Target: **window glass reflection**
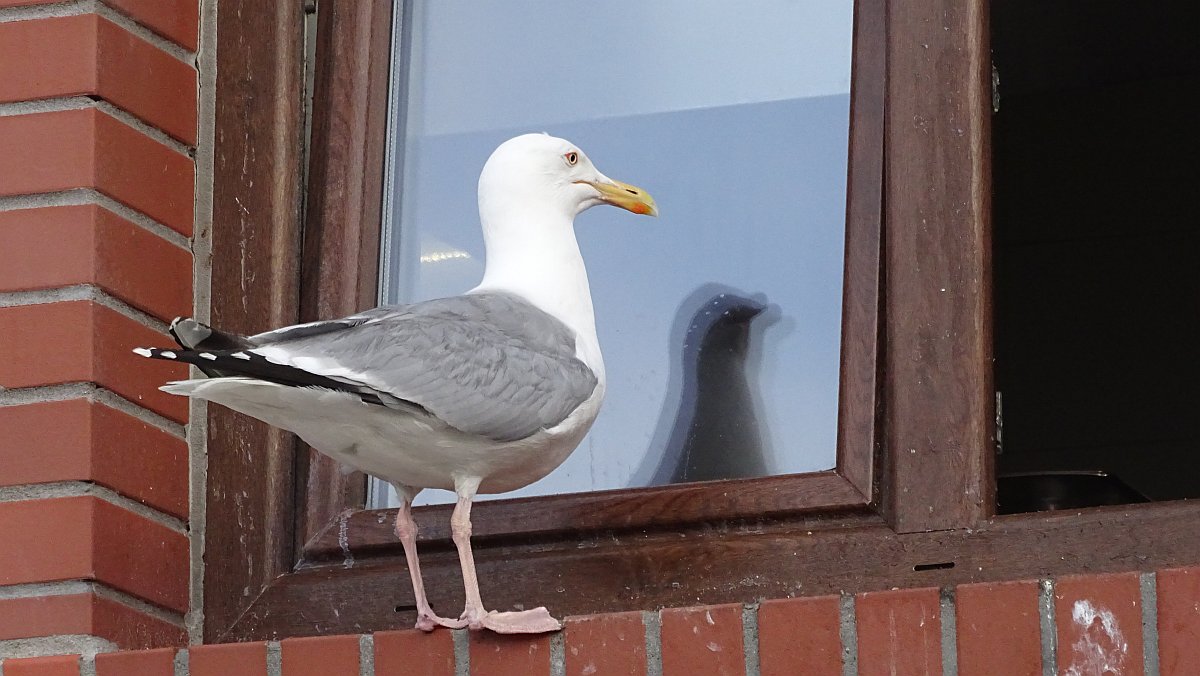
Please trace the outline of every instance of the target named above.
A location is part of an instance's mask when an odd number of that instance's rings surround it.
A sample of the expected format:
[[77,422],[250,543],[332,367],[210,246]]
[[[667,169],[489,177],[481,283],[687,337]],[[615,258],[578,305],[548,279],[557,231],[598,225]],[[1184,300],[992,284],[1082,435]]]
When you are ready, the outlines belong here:
[[[768,0],[744,6],[702,1],[567,3],[527,0],[499,3],[413,2],[411,39],[398,56],[408,75],[401,106],[391,112],[401,122],[384,302],[408,302],[462,293],[481,279],[483,247],[475,200],[476,179],[484,161],[499,143],[519,133],[542,130],[578,143],[606,174],[644,186],[656,197],[662,214],[657,220],[636,219],[613,209],[592,209],[576,220],[577,233],[589,273],[609,382],[604,408],[590,435],[568,460],[546,479],[505,497],[820,470],[835,464],[852,5],[850,0],[810,2]],[[450,498],[432,490],[422,495],[427,503]]]

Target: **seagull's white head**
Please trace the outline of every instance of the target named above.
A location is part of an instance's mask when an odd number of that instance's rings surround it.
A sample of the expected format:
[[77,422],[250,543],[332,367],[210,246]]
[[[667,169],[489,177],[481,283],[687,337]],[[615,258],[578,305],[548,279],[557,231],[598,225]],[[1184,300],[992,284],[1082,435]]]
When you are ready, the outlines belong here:
[[565,140],[544,134],[525,134],[506,141],[495,150],[486,163],[480,176],[478,190],[480,210],[486,221],[489,213],[540,212],[547,209],[572,218],[588,208],[601,204],[611,204],[638,214],[657,216],[657,209],[653,198],[642,189],[611,179],[600,172],[577,146]]

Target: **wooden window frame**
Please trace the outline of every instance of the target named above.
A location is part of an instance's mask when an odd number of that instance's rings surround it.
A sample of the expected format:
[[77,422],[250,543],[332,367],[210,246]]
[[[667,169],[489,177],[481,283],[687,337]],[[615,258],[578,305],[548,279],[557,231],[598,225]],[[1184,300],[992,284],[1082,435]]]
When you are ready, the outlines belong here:
[[[1200,504],[1185,501],[995,518],[990,275],[990,73],[986,0],[856,0],[842,374],[837,470],[799,475],[510,500],[478,505],[474,513],[476,556],[485,600],[498,608],[535,600],[561,615],[969,582],[1193,564],[1200,561],[1200,544],[1193,534]],[[392,0],[345,0],[319,4],[307,193],[304,189],[304,6],[295,0],[264,0],[219,14],[211,320],[222,327],[249,332],[300,320],[341,315],[376,304],[382,181]],[[330,462],[283,433],[214,405],[209,408],[204,600],[206,643],[411,627],[411,589],[391,524],[394,510],[363,510],[363,475],[341,476]],[[422,568],[434,602],[451,614],[462,601],[458,564],[448,533],[448,505],[420,509]]]

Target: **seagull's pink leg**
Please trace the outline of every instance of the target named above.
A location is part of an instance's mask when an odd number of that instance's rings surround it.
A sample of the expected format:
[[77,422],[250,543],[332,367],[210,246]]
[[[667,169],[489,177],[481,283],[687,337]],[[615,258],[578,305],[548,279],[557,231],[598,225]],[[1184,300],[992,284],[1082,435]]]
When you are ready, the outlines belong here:
[[411,503],[416,494],[414,490],[397,485],[397,491],[402,501],[395,523],[395,531],[402,544],[405,554],[418,612],[416,628],[425,631],[431,631],[437,626],[460,628],[466,626],[466,621],[444,618],[436,615],[428,603],[424,588],[417,554],[416,539],[418,529],[411,512]]
[[470,541],[472,529],[470,519],[471,504],[479,484],[479,478],[456,480],[457,502],[451,518],[452,538],[457,548],[465,587],[466,606],[460,619],[472,629],[486,628],[498,633],[543,633],[561,629],[561,624],[543,607],[517,612],[498,612],[485,610],[481,599]]

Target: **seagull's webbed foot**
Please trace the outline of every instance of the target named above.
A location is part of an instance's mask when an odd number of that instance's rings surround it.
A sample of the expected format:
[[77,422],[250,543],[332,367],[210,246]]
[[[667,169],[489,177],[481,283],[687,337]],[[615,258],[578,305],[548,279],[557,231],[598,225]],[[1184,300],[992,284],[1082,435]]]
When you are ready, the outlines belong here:
[[463,619],[457,619],[445,618],[429,612],[419,612],[416,622],[415,628],[425,632],[430,632],[439,626],[454,629],[460,629],[466,627],[468,623]]
[[534,634],[558,631],[562,628],[561,623],[551,615],[545,607],[540,607],[529,610],[514,612],[490,612],[482,620],[481,627],[501,634]]

